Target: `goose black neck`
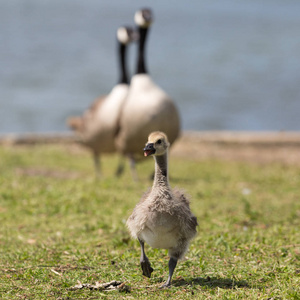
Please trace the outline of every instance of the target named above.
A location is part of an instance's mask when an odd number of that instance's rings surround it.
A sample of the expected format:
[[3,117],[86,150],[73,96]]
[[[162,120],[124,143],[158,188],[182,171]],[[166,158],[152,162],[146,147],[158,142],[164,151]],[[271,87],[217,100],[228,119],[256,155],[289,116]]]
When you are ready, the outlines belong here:
[[145,59],[145,47],[147,34],[149,29],[147,28],[145,28],[139,27],[139,43],[138,54],[138,58],[136,74],[144,74],[148,73],[147,71]]
[[120,66],[120,76],[119,83],[122,84],[122,83],[127,84],[129,83],[127,72],[126,61],[126,53],[127,45],[125,45],[121,43],[119,43],[119,54],[120,62],[119,60]]

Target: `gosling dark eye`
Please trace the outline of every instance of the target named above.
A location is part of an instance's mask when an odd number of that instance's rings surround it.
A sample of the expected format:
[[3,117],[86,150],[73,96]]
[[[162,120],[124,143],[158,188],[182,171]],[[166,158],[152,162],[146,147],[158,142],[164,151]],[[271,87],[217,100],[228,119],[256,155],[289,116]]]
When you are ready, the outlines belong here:
[[157,144],[162,144],[160,143],[162,142],[160,138],[157,142]]

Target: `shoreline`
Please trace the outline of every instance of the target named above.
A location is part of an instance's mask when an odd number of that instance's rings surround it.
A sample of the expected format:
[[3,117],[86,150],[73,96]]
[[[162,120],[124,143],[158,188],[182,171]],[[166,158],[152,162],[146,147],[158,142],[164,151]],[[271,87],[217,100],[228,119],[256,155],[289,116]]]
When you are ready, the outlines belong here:
[[[174,144],[171,149],[171,155],[191,159],[197,159],[201,160],[208,159],[216,159],[230,161],[246,161],[258,163],[272,163],[276,162],[287,165],[300,165],[300,131],[261,132],[231,131],[183,131],[180,137]],[[73,146],[78,146],[78,141],[75,135],[71,132],[63,132],[61,133],[38,133],[10,134],[0,135],[0,146],[14,146],[23,145],[27,146],[41,144],[59,144]]]
[[[178,141],[191,141],[207,143],[230,144],[245,144],[269,146],[276,145],[300,146],[300,131],[222,131],[199,131],[187,130],[181,132],[181,135]],[[77,137],[71,132],[64,132],[26,133],[14,133],[0,134],[0,145],[7,144],[18,144],[51,143],[68,143],[77,142]]]

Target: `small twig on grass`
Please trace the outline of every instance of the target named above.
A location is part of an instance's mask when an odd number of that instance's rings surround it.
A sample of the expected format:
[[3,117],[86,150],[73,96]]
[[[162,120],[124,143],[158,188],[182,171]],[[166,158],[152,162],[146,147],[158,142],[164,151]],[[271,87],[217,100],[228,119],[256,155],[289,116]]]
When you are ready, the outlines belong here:
[[107,291],[111,291],[118,290],[121,292],[130,292],[130,287],[125,284],[125,283],[119,281],[115,281],[115,280],[110,282],[104,283],[96,282],[95,285],[89,284],[90,283],[84,284],[83,284],[79,281],[78,280],[78,284],[70,288],[70,290],[76,290],[80,289],[87,288],[91,290]]
[[53,269],[50,269],[51,271],[57,275],[62,276],[62,274],[58,272]]

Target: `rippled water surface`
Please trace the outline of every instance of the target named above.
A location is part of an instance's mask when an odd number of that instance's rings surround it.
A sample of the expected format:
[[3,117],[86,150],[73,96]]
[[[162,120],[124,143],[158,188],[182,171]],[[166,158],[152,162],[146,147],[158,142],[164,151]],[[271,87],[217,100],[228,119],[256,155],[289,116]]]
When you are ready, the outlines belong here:
[[[300,40],[299,36],[300,20],[300,2],[295,0],[242,1],[238,0],[203,1],[199,0],[181,1],[163,1],[153,0],[151,6],[156,17],[149,35],[147,54],[148,67],[153,79],[173,97],[180,109],[184,129],[209,130],[300,130]],[[115,33],[119,25],[133,24],[133,13],[145,3],[139,0],[124,1],[72,0],[11,0],[0,2],[0,133],[15,132],[41,132],[66,131],[65,119],[70,115],[79,114],[99,95],[108,93],[117,81],[116,46]],[[135,68],[136,48],[133,44],[130,48],[129,66],[132,74]]]

